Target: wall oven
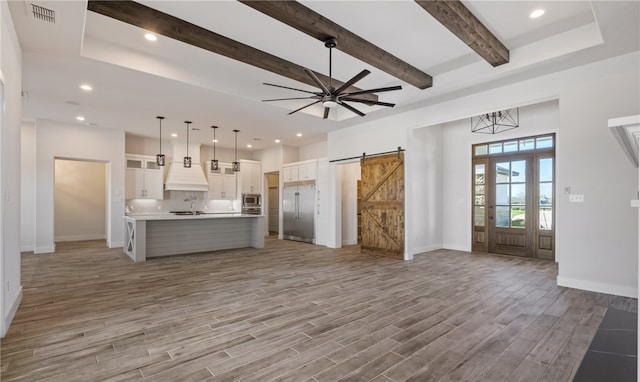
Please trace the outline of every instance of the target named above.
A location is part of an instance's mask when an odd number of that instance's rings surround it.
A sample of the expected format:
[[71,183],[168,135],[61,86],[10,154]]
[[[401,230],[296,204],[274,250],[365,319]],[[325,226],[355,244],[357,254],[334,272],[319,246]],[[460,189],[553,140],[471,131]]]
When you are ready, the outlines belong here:
[[242,214],[261,215],[261,194],[242,194]]

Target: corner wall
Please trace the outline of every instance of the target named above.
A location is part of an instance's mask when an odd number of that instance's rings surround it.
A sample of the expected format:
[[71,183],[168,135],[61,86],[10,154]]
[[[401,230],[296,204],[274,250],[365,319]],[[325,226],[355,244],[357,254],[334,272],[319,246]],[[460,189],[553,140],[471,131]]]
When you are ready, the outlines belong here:
[[55,251],[54,232],[54,164],[55,158],[107,162],[108,191],[107,200],[107,244],[110,248],[123,246],[124,185],[125,165],[125,139],[123,131],[97,127],[88,127],[83,125],[67,124],[42,120],[37,120],[36,125],[36,144],[35,148],[36,156],[36,198],[35,209],[36,217],[35,246],[34,253],[49,253]]
[[20,260],[20,191],[21,187],[20,180],[21,115],[22,103],[21,91],[22,87],[22,53],[8,7],[8,2],[4,1],[0,3],[0,73],[3,84],[2,108],[0,126],[0,191],[2,195],[0,199],[0,320],[0,336],[4,336],[16,312],[21,300],[22,294]]

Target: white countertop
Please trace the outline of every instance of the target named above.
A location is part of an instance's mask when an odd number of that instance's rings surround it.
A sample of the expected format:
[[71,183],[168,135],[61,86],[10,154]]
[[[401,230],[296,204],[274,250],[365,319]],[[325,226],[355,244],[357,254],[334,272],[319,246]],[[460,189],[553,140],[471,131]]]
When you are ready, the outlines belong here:
[[172,213],[141,214],[132,214],[126,215],[123,217],[135,220],[182,220],[205,219],[237,218],[250,218],[263,217],[263,215],[256,215],[244,214],[237,212],[239,213],[208,213],[197,215],[176,215]]

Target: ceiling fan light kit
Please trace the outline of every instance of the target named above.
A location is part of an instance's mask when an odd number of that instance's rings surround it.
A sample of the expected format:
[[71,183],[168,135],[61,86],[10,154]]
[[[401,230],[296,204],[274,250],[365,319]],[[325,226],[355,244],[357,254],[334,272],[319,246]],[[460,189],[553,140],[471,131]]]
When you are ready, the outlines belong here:
[[349,92],[344,92],[349,88],[364,77],[370,74],[370,71],[365,69],[337,88],[333,87],[332,66],[332,49],[336,47],[337,41],[335,37],[330,37],[324,41],[324,45],[329,49],[329,83],[325,84],[319,79],[313,71],[305,68],[304,71],[320,89],[320,91],[310,91],[267,83],[265,85],[303,92],[312,95],[304,97],[284,98],[263,100],[263,102],[290,100],[299,100],[308,99],[314,101],[288,113],[290,115],[304,109],[319,103],[324,107],[323,119],[327,119],[331,109],[341,106],[360,116],[365,116],[365,114],[346,102],[361,103],[370,106],[376,106],[395,107],[394,103],[381,102],[357,97],[364,95],[390,91],[401,90],[402,86],[395,86]]

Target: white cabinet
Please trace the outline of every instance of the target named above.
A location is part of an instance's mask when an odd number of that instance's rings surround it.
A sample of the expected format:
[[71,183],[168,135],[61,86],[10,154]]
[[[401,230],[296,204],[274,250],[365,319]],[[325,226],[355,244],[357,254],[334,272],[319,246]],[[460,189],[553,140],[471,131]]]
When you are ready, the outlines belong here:
[[219,163],[219,167],[218,170],[211,170],[209,160],[206,164],[205,172],[208,174],[208,182],[209,186],[208,193],[208,199],[213,200],[235,200],[237,191],[236,174],[232,167],[232,164],[228,163]]
[[262,194],[262,176],[261,163],[253,161],[246,161],[242,160],[240,163],[240,183],[239,187],[242,194],[253,193]]
[[283,182],[290,182],[312,180],[316,180],[317,164],[317,160],[310,160],[312,161],[299,162],[285,165],[282,170]]
[[163,168],[156,165],[155,157],[148,157],[136,155],[137,156],[126,156],[125,184],[125,199],[155,199],[159,200],[163,199]]
[[317,162],[315,161],[311,163],[300,164],[298,167],[298,180],[302,181],[307,180],[311,180],[316,179],[316,174]]

